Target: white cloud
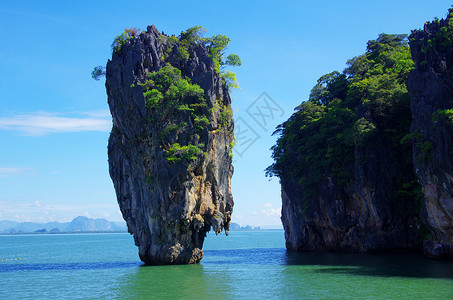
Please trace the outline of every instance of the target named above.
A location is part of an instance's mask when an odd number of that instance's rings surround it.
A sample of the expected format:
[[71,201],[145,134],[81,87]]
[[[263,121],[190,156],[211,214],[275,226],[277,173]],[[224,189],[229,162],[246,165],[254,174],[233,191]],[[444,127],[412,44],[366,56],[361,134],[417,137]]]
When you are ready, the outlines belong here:
[[24,175],[34,175],[33,171],[31,168],[13,167],[2,167],[4,168],[0,168],[0,177],[6,177]]
[[97,131],[106,132],[110,131],[112,124],[110,116],[107,111],[97,111],[93,112],[89,112],[73,114],[67,114],[43,112],[37,112],[7,117],[0,118],[0,129],[18,131],[26,135],[36,136],[40,136],[52,133],[61,133],[87,131]]
[[257,207],[257,209],[252,211],[242,211],[237,215],[233,214],[232,216],[233,222],[236,222],[243,226],[248,225],[254,227],[259,226],[262,228],[269,228],[278,229],[282,228],[281,221],[281,206],[277,207],[270,203],[264,203],[261,207]]
[[110,118],[111,116],[110,111],[108,110],[100,110],[96,111],[93,111],[83,112],[79,114],[86,115],[91,117],[102,118]]
[[76,203],[47,203],[36,200],[31,202],[23,203],[19,203],[11,201],[0,201],[1,213],[1,220],[11,220],[21,222],[31,221],[32,222],[48,222],[52,221],[67,222],[78,216],[85,216],[95,218],[104,218],[108,215],[108,219],[111,221],[119,221],[123,219],[118,208],[118,204],[113,201],[110,203]]
[[261,209],[261,214],[262,214],[269,217],[280,217],[281,215],[281,207],[277,208],[274,208],[272,204],[268,203],[267,203],[263,206],[266,208]]

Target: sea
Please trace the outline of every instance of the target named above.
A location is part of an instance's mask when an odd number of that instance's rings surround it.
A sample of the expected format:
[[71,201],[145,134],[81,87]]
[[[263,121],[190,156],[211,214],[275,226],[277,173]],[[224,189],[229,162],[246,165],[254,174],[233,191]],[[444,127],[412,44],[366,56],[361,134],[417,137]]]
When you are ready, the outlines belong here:
[[453,299],[453,262],[431,260],[421,255],[409,254],[379,254],[289,253],[284,246],[284,232],[280,230],[270,231],[232,231],[229,236],[208,234],[204,246],[204,257],[201,263],[194,265],[144,266],[138,257],[138,252],[132,237],[126,233],[0,235],[0,299]]

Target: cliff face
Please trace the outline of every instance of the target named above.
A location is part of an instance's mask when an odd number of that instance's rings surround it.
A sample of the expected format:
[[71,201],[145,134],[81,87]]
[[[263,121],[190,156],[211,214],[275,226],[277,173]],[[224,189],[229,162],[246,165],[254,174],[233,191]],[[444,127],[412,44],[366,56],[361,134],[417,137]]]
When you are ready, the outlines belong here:
[[306,204],[301,203],[300,198],[306,191],[299,189],[296,181],[287,177],[281,177],[282,191],[282,220],[285,231],[286,246],[289,251],[330,251],[363,252],[402,251],[413,251],[420,247],[418,212],[419,204],[415,201],[405,201],[401,199],[395,199],[396,173],[396,163],[389,150],[377,135],[374,148],[365,149],[357,146],[354,151],[354,162],[351,166],[351,182],[341,188],[332,177],[326,177],[317,188],[316,195]]
[[444,37],[453,36],[453,31],[450,18],[438,22],[426,23],[423,30],[414,31],[410,37],[412,56],[417,68],[410,74],[407,84],[411,96],[413,119],[411,130],[414,136],[414,150],[413,154],[416,173],[422,186],[425,199],[421,215],[423,221],[433,233],[433,240],[425,242],[424,249],[426,254],[436,257],[448,257],[453,258],[453,126],[452,121],[453,109],[453,45]]
[[282,190],[282,220],[285,231],[287,249],[291,251],[316,251],[391,252],[420,250],[423,231],[419,216],[423,196],[414,171],[411,153],[412,145],[405,136],[409,131],[411,122],[410,101],[404,82],[413,66],[405,36],[381,34],[377,40],[369,41],[366,53],[347,62],[349,66],[342,74],[335,72],[322,76],[312,90],[308,101],[302,103],[290,119],[276,129],[281,135],[273,149],[274,164],[268,168],[268,174],[279,176]]
[[233,138],[233,122],[231,116],[231,102],[225,82],[216,71],[207,47],[203,44],[167,36],[158,32],[154,26],[149,26],[146,32],[130,36],[116,45],[112,58],[107,64],[106,85],[110,110],[113,117],[113,126],[108,145],[109,168],[122,214],[139,250],[140,259],[147,264],[182,264],[199,262],[203,256],[202,247],[206,233],[212,228],[217,233],[228,232],[233,206],[231,191],[232,159],[230,154]]

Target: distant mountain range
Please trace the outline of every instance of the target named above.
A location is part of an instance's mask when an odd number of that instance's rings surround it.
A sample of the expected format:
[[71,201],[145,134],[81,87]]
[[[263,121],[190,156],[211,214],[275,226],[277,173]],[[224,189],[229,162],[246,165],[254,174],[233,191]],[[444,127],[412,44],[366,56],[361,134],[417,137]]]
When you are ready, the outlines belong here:
[[[119,222],[112,222],[105,219],[96,219],[79,216],[68,222],[51,222],[47,223],[29,222],[0,221],[0,234],[15,234],[44,233],[55,233],[100,232],[116,232],[127,231],[127,227],[125,223]],[[236,223],[230,223],[230,231],[245,231],[260,230],[260,227],[242,226]]]
[[92,232],[126,231],[127,231],[126,223],[112,222],[105,219],[94,219],[81,216],[78,216],[70,222],[59,223],[59,222],[40,223],[34,222],[24,222],[4,221],[0,221],[0,233],[7,234],[37,233],[47,233]]

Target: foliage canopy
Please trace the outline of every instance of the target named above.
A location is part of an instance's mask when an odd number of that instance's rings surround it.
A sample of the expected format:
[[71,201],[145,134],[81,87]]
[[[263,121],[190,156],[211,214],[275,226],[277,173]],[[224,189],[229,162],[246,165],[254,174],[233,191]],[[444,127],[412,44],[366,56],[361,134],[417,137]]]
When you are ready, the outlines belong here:
[[[242,63],[240,57],[236,54],[230,54],[225,57],[226,51],[231,39],[224,35],[220,34],[210,37],[203,37],[207,30],[200,26],[195,26],[181,32],[179,41],[174,44],[180,48],[177,49],[187,49],[191,43],[199,44],[199,43],[203,44],[208,48],[210,57],[213,59],[214,67],[217,73],[221,75],[230,90],[233,88],[239,88],[235,73],[225,70],[226,66],[241,66]],[[181,51],[185,50],[178,50]]]
[[303,194],[301,199],[305,204],[316,195],[320,183],[327,178],[331,178],[341,188],[351,182],[355,159],[354,152],[357,147],[372,149],[379,142],[390,148],[394,160],[399,164],[398,168],[405,171],[395,190],[405,189],[404,184],[414,179],[410,150],[411,145],[399,143],[409,131],[411,119],[409,98],[405,83],[409,73],[414,66],[405,35],[395,35],[381,34],[377,39],[368,42],[366,53],[353,58],[347,62],[347,67],[342,73],[335,71],[320,77],[311,91],[308,100],[296,107],[295,112],[287,121],[278,126],[274,133],[279,135],[277,142],[271,149],[274,163],[266,169],[266,175],[289,179],[296,182]]

